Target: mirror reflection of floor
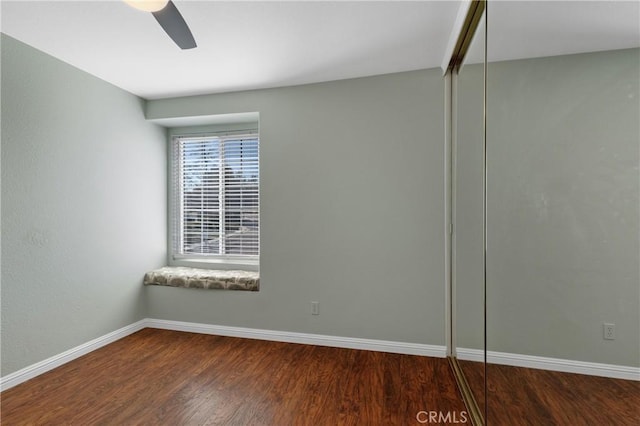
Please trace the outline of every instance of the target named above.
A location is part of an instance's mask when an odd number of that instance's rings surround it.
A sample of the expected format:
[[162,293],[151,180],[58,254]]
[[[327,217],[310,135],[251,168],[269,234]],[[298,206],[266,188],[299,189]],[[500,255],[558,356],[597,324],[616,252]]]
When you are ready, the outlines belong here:
[[[640,424],[640,381],[634,381],[526,368],[489,364],[487,368],[488,414],[488,425],[615,425],[619,426]],[[484,401],[483,390],[484,367],[481,362],[459,361],[475,397],[481,408]]]
[[464,374],[472,393],[481,412],[484,413],[484,406],[485,400],[484,393],[484,364],[480,362],[459,360],[457,361]]

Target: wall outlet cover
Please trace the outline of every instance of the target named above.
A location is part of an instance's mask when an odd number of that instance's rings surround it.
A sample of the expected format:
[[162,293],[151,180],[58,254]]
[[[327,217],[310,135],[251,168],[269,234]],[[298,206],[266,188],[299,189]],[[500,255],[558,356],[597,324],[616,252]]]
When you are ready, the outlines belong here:
[[611,323],[604,323],[603,326],[604,327],[603,332],[603,338],[606,340],[615,340],[615,324]]

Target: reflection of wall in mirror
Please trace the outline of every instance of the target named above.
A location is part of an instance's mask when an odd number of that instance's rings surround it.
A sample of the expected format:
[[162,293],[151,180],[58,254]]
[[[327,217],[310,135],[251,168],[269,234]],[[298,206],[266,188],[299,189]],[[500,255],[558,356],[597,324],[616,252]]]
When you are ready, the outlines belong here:
[[[622,50],[490,63],[488,69],[487,139],[488,143],[488,350],[503,352],[638,367],[640,363],[640,334],[639,207],[640,179],[639,175],[640,107],[639,99],[640,49]],[[461,178],[468,181],[458,188],[458,197],[467,200],[470,209],[482,210],[475,183],[482,180],[482,151],[475,149]],[[477,303],[472,310],[459,312],[458,324],[471,323],[483,304]],[[603,340],[602,324],[606,322],[616,323],[616,340]],[[466,277],[482,276],[481,262],[464,263]],[[468,224],[475,238],[481,237],[481,220]],[[473,342],[458,341],[462,347]],[[480,65],[468,65],[465,72]]]

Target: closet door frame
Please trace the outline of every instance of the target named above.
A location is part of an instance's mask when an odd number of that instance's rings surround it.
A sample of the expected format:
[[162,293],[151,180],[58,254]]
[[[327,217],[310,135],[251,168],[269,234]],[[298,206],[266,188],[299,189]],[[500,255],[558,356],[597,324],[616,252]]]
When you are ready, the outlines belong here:
[[447,289],[447,323],[446,333],[447,355],[449,362],[473,425],[484,425],[486,417],[486,363],[487,359],[486,344],[486,250],[487,246],[486,199],[487,192],[486,183],[486,164],[487,156],[486,133],[486,108],[487,36],[488,26],[485,26],[484,47],[483,116],[483,168],[484,174],[483,189],[483,300],[478,301],[482,304],[484,322],[483,327],[484,388],[485,400],[484,408],[479,406],[468,383],[457,359],[456,342],[456,229],[455,225],[456,205],[456,177],[457,117],[458,75],[462,68],[472,40],[482,20],[486,22],[487,0],[472,0],[467,4],[468,8],[451,55],[445,69],[445,136],[446,140],[445,159],[446,180],[445,185],[445,210],[447,239],[446,237]]

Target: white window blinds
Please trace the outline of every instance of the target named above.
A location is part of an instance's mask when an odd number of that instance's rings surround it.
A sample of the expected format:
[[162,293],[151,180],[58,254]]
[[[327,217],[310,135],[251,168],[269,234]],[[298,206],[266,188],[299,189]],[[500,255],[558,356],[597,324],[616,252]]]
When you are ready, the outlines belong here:
[[174,245],[174,257],[220,257],[250,259],[257,259],[259,254],[259,139],[256,134],[237,136],[176,137],[173,141],[174,221],[173,239]]

